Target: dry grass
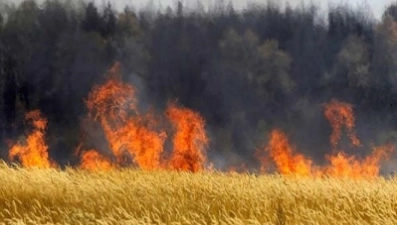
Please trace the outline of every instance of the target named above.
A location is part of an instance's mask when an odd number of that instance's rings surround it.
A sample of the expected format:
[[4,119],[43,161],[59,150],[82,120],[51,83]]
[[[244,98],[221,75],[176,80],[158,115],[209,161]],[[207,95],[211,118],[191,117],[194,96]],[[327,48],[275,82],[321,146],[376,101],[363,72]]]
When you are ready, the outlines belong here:
[[2,164],[0,168],[0,224],[7,224],[275,224],[279,225],[288,224],[381,224],[397,224],[397,179],[386,180],[381,178],[372,181],[352,180],[293,178],[274,176],[261,176],[214,173],[202,173],[196,174],[173,172],[145,172],[131,169],[127,170],[94,173],[69,169],[65,171],[29,169],[13,169]]

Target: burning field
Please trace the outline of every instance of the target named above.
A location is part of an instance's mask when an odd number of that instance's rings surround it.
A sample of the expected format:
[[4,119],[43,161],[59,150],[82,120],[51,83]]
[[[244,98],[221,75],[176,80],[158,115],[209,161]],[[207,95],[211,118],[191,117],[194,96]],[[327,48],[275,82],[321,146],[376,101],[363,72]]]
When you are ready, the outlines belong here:
[[0,224],[273,224],[277,225],[298,224],[397,224],[397,18],[397,2],[384,5],[383,14],[374,18],[366,4],[357,6],[330,4],[325,11],[313,4],[287,4],[283,1],[253,1],[241,9],[243,1],[173,1],[173,6],[161,1],[146,1],[40,0],[0,1]]
[[[94,134],[89,131],[82,132],[80,145],[76,146],[75,155],[79,162],[75,167],[86,170],[95,171],[107,171],[112,169],[133,167],[145,170],[172,170],[196,172],[217,169],[211,161],[206,158],[210,140],[206,132],[204,120],[199,113],[174,103],[168,103],[165,112],[159,113],[149,108],[143,112],[139,109],[139,102],[135,87],[128,83],[123,82],[121,78],[121,64],[117,62],[107,71],[105,84],[94,86],[85,101],[88,113],[82,124],[83,130],[86,124],[94,124],[101,134]],[[257,148],[255,156],[261,164],[260,173],[277,172],[284,175],[293,175],[313,177],[332,177],[373,178],[379,176],[381,161],[390,158],[394,151],[394,146],[391,142],[380,146],[372,146],[373,150],[370,154],[363,157],[356,157],[355,154],[349,155],[342,148],[341,141],[349,142],[349,150],[360,151],[363,147],[354,130],[355,122],[353,108],[350,104],[333,100],[324,105],[324,116],[329,121],[332,132],[330,138],[332,153],[326,156],[327,163],[323,165],[317,165],[308,157],[300,153],[288,139],[288,135],[281,130],[276,128],[271,132],[267,142]],[[18,163],[24,167],[55,168],[59,166],[49,157],[48,148],[45,139],[47,123],[45,116],[38,109],[26,113],[26,123],[31,127],[23,140],[15,141],[9,140],[9,161]],[[105,139],[108,146],[100,146],[100,149],[94,149],[89,144],[91,139],[97,140],[101,138]],[[235,171],[231,166],[228,171]]]
[[[123,82],[121,78],[121,64],[117,61],[106,75],[106,80],[104,84],[93,87],[86,100],[88,114],[84,121],[82,126],[88,123],[93,124],[100,130],[100,134],[93,134],[89,132],[83,132],[80,145],[76,146],[75,155],[80,163],[72,167],[92,171],[108,171],[113,169],[134,168],[150,171],[157,170],[198,172],[217,170],[216,166],[207,157],[207,150],[209,146],[209,139],[206,132],[204,120],[199,113],[174,103],[169,103],[165,111],[161,114],[149,108],[143,113],[139,108],[139,102],[135,87],[128,83]],[[276,128],[271,132],[267,142],[257,148],[255,156],[261,165],[259,170],[261,174],[277,172],[283,175],[290,175],[308,177],[362,178],[378,178],[382,160],[390,159],[396,147],[391,143],[386,143],[381,146],[372,146],[372,151],[369,155],[359,157],[360,154],[347,154],[341,146],[348,146],[350,151],[359,151],[364,148],[355,133],[355,121],[353,108],[350,104],[333,100],[324,105],[324,116],[329,121],[332,132],[330,138],[331,154],[326,155],[327,164],[317,166],[310,157],[301,154],[288,139],[288,135],[281,130]],[[50,159],[45,138],[47,120],[40,110],[34,110],[26,113],[26,121],[31,127],[24,140],[10,141],[9,158],[10,162],[15,162],[26,168],[34,167],[39,168],[58,168],[57,163]],[[103,146],[99,149],[90,148],[90,139],[97,139],[104,138],[109,146]],[[234,168],[229,168],[228,172],[233,172]],[[341,145],[342,140],[349,143]]]
[[[50,157],[46,141],[47,119],[38,109],[27,112],[25,117],[27,129],[25,138],[9,141],[9,162],[3,164],[0,169],[2,185],[0,189],[0,220],[8,224],[302,224],[395,224],[397,220],[395,212],[397,206],[396,193],[397,182],[394,178],[379,176],[382,163],[390,159],[396,149],[392,143],[385,143],[380,146],[364,146],[355,132],[355,119],[352,105],[334,99],[323,105],[323,113],[332,130],[329,142],[332,151],[326,156],[322,164],[301,153],[289,139],[289,135],[276,126],[257,148],[254,154],[261,167],[236,170],[232,167],[220,170],[206,154],[211,142],[207,134],[204,119],[200,114],[175,102],[169,102],[163,113],[149,107],[143,111],[140,106],[136,87],[121,80],[121,63],[116,63],[109,70],[103,84],[95,85],[85,100],[88,113],[82,120],[82,126],[89,124],[101,132],[82,131],[80,142],[74,151],[77,164],[62,168]],[[95,147],[89,144],[101,138],[106,140],[107,146]],[[369,154],[363,154],[362,149],[373,149]]]

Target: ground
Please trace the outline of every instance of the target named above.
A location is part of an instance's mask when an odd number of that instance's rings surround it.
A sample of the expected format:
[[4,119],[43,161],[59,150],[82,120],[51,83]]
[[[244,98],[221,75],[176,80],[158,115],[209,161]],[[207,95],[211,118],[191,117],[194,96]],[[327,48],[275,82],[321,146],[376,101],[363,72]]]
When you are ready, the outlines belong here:
[[0,170],[0,224],[7,224],[208,224],[331,224],[397,224],[397,179],[378,178],[369,180],[355,179],[285,177],[276,175],[259,175],[213,172],[193,173],[169,171],[144,171],[133,169],[113,170],[101,172],[92,172],[70,168],[65,170],[12,168],[2,163]]

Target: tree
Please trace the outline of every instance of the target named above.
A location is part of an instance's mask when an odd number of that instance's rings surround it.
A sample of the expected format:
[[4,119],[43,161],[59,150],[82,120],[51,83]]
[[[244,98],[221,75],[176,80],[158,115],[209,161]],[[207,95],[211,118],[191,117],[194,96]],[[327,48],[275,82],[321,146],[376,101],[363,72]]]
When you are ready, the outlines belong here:
[[372,108],[385,112],[389,112],[396,109],[397,105],[396,97],[397,93],[397,73],[395,72],[397,68],[397,56],[396,52],[397,48],[397,23],[392,16],[390,16],[387,9],[380,24],[375,27],[375,36],[373,46],[372,45],[373,53],[371,64],[372,81],[371,83],[373,95],[368,95],[367,101],[371,104]]
[[177,6],[177,17],[181,18],[183,15],[183,5],[181,1],[178,1]]
[[273,87],[277,86],[280,91],[284,93],[288,93],[292,91],[294,84],[291,80],[288,73],[289,68],[292,61],[288,54],[280,50],[276,40],[267,40],[261,44],[257,35],[250,30],[247,30],[242,37],[235,30],[231,29],[226,32],[225,38],[220,43],[220,48],[226,63],[238,74],[245,77],[256,89],[258,93],[266,95],[266,94],[270,89],[266,88],[271,82]]
[[109,2],[107,6],[104,10],[103,15],[101,19],[101,33],[103,37],[108,38],[114,35],[116,31],[116,27],[117,19],[115,14],[110,3]]
[[387,17],[391,17],[394,21],[397,21],[397,4],[393,3],[395,4],[391,4],[385,11],[382,16],[383,21],[387,19]]
[[370,85],[371,78],[369,68],[370,63],[369,60],[369,51],[366,43],[359,37],[355,35],[352,35],[347,38],[343,44],[342,48],[337,57],[337,61],[334,67],[335,73],[341,73],[342,77],[335,75],[331,78],[342,80],[347,80],[349,87],[354,88],[364,88]]
[[123,13],[119,14],[117,22],[117,32],[119,35],[126,36],[138,36],[142,32],[140,27],[139,20],[134,12],[132,11],[127,7],[126,6]]
[[98,32],[101,28],[101,19],[97,9],[93,2],[90,2],[87,7],[86,9],[86,13],[85,17],[82,22],[82,25],[83,29],[89,32],[94,31],[94,32]]

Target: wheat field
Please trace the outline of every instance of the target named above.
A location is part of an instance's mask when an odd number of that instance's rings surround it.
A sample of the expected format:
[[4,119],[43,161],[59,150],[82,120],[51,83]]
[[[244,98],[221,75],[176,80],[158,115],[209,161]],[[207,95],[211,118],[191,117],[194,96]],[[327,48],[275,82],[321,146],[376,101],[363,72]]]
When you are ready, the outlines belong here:
[[116,170],[104,172],[93,172],[71,169],[62,170],[52,169],[34,169],[12,168],[2,163],[0,167],[0,224],[176,224],[317,224],[381,224],[397,224],[397,179],[378,178],[373,180],[366,180],[284,177],[273,175],[257,175],[213,172],[195,173],[162,171],[150,172],[131,169]]

